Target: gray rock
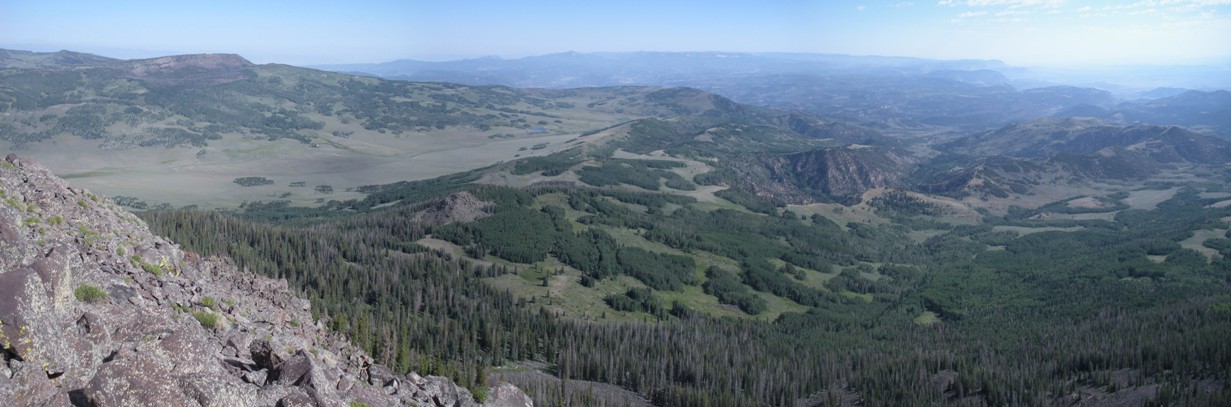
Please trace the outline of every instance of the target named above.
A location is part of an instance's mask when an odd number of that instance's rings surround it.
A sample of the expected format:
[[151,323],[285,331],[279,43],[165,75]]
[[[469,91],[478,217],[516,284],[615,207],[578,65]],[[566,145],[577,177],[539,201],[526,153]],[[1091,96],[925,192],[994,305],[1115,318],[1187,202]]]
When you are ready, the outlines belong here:
[[519,388],[509,383],[501,383],[491,388],[490,387],[488,394],[483,406],[488,407],[533,407],[533,400]]
[[457,385],[448,379],[440,376],[429,376],[425,378],[425,385],[421,387],[421,392],[432,400],[436,405],[447,407],[474,405],[473,397],[468,390]]
[[224,353],[229,352],[234,353],[227,356],[248,358],[252,358],[250,347],[252,341],[249,334],[242,332],[232,332],[227,338],[224,347]]
[[264,386],[267,382],[269,371],[265,369],[255,371],[247,372],[243,373],[243,377],[246,382],[259,386]]
[[74,261],[70,258],[76,254],[76,250],[66,246],[52,246],[43,257],[33,262],[30,267],[35,270],[43,284],[46,295],[51,300],[53,309],[59,312],[64,312],[71,306],[74,299],[73,293],[74,289],[71,284],[73,277],[73,269],[81,266],[74,267]]
[[5,365],[1,364],[3,367],[0,376],[0,405],[11,406],[17,405],[16,396],[14,392],[14,385],[11,379],[12,371]]
[[136,290],[129,286],[124,284],[112,284],[106,288],[110,297],[122,300],[129,300],[133,297],[140,297]]
[[20,406],[29,405],[39,405],[49,402],[59,392],[51,380],[47,378],[46,373],[38,366],[29,362],[10,361],[10,366],[13,371],[13,376],[6,387],[11,391],[13,403],[8,405]]
[[248,349],[253,359],[256,363],[258,369],[272,369],[283,363],[281,359],[276,353],[271,343],[262,339],[258,339],[252,341]]
[[368,374],[368,381],[370,385],[381,387],[393,386],[397,385],[398,380],[390,369],[381,365],[372,365],[367,368]]
[[92,405],[100,407],[111,406],[199,406],[198,402],[183,393],[174,379],[170,378],[166,369],[151,357],[136,356],[119,359],[102,365],[95,376],[83,390],[83,395]]
[[292,389],[291,393],[279,400],[276,405],[278,407],[318,407],[319,405],[314,398],[301,389]]
[[338,391],[346,392],[353,388],[355,384],[354,381],[349,378],[344,376],[345,377],[340,378],[338,382],[336,387]]
[[40,407],[74,407],[70,398],[68,394],[62,392],[58,393],[49,400],[41,404]]
[[320,372],[313,360],[306,352],[301,350],[280,365],[275,371],[273,379],[276,383],[288,386],[297,386],[307,388],[317,388],[317,385],[325,383],[319,380],[314,380]]
[[[70,371],[77,372],[77,368],[87,363],[83,358],[84,350],[80,348],[80,343],[69,338],[80,339],[75,336],[65,335],[66,332],[74,332],[72,321],[67,313],[70,307],[56,304],[36,270],[27,266],[0,275],[0,331],[12,346],[14,350],[22,360],[34,362],[35,366],[54,376]],[[74,374],[73,382],[85,380]]]
[[218,366],[215,357],[217,353],[211,345],[206,342],[204,332],[199,329],[201,327],[189,324],[183,328],[164,337],[159,343],[156,349],[163,357],[174,362],[170,373],[177,376],[186,375],[195,375],[211,373],[222,373],[210,368]]
[[231,377],[214,375],[193,375],[179,377],[176,382],[183,393],[197,402],[203,407],[244,407],[251,406],[255,396],[255,392],[253,386],[247,386]]

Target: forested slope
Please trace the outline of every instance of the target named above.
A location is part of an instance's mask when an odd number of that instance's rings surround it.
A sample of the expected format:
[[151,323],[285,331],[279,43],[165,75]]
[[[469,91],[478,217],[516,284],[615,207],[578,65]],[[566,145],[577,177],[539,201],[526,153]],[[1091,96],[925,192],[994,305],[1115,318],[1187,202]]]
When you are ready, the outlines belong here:
[[[155,229],[206,253],[227,253],[258,273],[285,277],[309,293],[319,311],[328,314],[334,326],[390,366],[444,374],[469,385],[481,384],[494,367],[518,365],[518,361],[542,361],[555,377],[611,383],[640,394],[657,405],[783,405],[811,399],[808,404],[916,405],[939,404],[1041,405],[1122,400],[1154,404],[1221,405],[1231,401],[1226,366],[1231,365],[1231,297],[1227,293],[1231,254],[1218,239],[1206,241],[1223,252],[1212,258],[1178,245],[1195,230],[1225,230],[1230,209],[1209,207],[1220,198],[1201,198],[1197,190],[1183,189],[1151,210],[1123,210],[1112,219],[1068,224],[1028,219],[1023,212],[989,220],[984,226],[948,226],[944,232],[918,243],[906,236],[910,228],[894,225],[842,227],[820,218],[802,220],[790,212],[773,217],[737,211],[696,211],[687,201],[655,203],[653,193],[641,197],[642,210],[629,210],[630,197],[587,189],[465,187],[481,199],[498,204],[492,216],[471,223],[434,226],[410,222],[420,205],[402,205],[304,227],[285,227],[240,220],[224,214],[185,210],[144,215]],[[550,298],[521,296],[491,288],[492,277],[528,273],[543,256],[561,259],[578,278],[570,284],[607,284],[628,274],[649,289],[610,303],[612,313],[632,301],[644,322],[587,322],[552,309]],[[697,285],[745,311],[757,310],[718,293],[724,285],[805,305],[806,312],[788,312],[771,321],[709,316],[680,302],[665,303],[674,291]],[[614,243],[609,234],[631,227],[647,239],[687,253],[714,253],[737,261],[734,270],[694,263],[689,274],[643,275],[646,269],[670,274],[671,267],[623,267],[640,262],[694,261]],[[602,401],[582,387],[519,382],[546,405]],[[486,265],[414,244],[429,234],[455,242]],[[796,267],[833,274],[821,285],[810,285],[788,271]],[[1020,234],[1006,230],[1077,225],[1080,230]],[[566,206],[543,205],[541,197],[565,195]]]

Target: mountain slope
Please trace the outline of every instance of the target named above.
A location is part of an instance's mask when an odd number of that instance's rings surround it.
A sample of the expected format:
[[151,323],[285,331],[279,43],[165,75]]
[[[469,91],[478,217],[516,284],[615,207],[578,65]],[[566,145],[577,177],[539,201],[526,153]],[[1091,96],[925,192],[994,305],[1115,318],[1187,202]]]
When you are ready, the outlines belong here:
[[1209,137],[1180,128],[1144,125],[1130,126],[1118,126],[1091,119],[1074,118],[1061,120],[1044,119],[1007,126],[997,130],[981,133],[938,146],[940,150],[980,156],[999,154],[1025,158],[1042,158],[1061,154],[1090,155],[1109,150],[1121,150],[1135,152],[1161,163],[1172,163],[1183,162],[1218,165],[1231,161],[1231,142]]
[[769,168],[773,178],[793,184],[802,189],[834,196],[856,196],[870,189],[901,186],[900,179],[903,174],[902,166],[911,160],[904,157],[887,154],[879,150],[864,148],[834,148],[790,154],[766,159],[765,165]]
[[952,196],[991,196],[1005,198],[1015,194],[1033,194],[1036,188],[1076,183],[1138,181],[1150,178],[1166,169],[1189,165],[1218,167],[1231,162],[1231,143],[1180,128],[1145,125],[1125,126],[1113,125],[1093,118],[1069,118],[1065,119],[1044,119],[1014,124],[995,130],[976,134],[935,146],[938,151],[963,155],[969,159],[965,162],[947,163],[943,160],[926,164],[916,169],[911,177],[918,190]]
[[485,58],[445,62],[397,61],[390,63],[322,66],[325,70],[366,73],[396,79],[530,87],[625,86],[688,86],[719,94],[741,103],[784,109],[798,109],[910,135],[921,129],[952,128],[964,130],[984,130],[1020,120],[1030,120],[1082,105],[1110,108],[1116,103],[1108,92],[1089,88],[1058,86],[1021,90],[1013,88],[1004,73],[1013,69],[998,61],[966,60],[945,61],[908,58],[814,54],[686,52],[633,52],[629,53],[562,53],[516,59]]
[[118,60],[91,54],[74,52],[65,50],[52,53],[42,53],[26,51],[0,49],[0,68],[41,68],[64,67],[107,64]]
[[1125,121],[1132,123],[1138,122],[1165,125],[1173,125],[1206,129],[1213,134],[1226,138],[1231,138],[1231,91],[1221,90],[1212,92],[1188,91],[1173,96],[1142,102],[1126,103],[1119,106],[1119,113]]
[[[268,199],[272,194],[305,206],[323,200],[362,197],[353,190],[359,186],[435,177],[526,156],[556,152],[585,132],[644,117],[666,118],[699,114],[734,103],[699,92],[657,88],[521,89],[391,81],[278,65],[254,65],[235,55],[215,54],[180,56],[68,66],[0,70],[0,109],[6,116],[0,123],[0,148],[23,150],[81,185],[106,191],[151,208],[163,204],[237,208],[242,202]],[[233,180],[258,176],[276,183],[237,188]]]
[[[0,166],[0,191],[6,204],[0,208],[0,333],[3,344],[0,403],[7,405],[81,405],[104,406],[137,405],[197,406],[342,405],[354,401],[376,406],[429,403],[436,405],[476,405],[469,392],[443,378],[394,375],[314,319],[309,302],[289,289],[285,280],[272,280],[241,272],[228,258],[203,258],[147,231],[144,223],[106,199],[67,185],[36,162],[10,155]],[[529,405],[516,388],[501,385],[491,391],[491,401],[501,405]]]
[[998,61],[973,60],[943,61],[901,57],[881,57],[826,54],[700,52],[661,52],[589,53],[566,52],[514,59],[492,57],[436,62],[404,60],[373,64],[321,65],[313,68],[343,72],[360,72],[388,78],[421,81],[442,81],[478,85],[500,85],[522,87],[582,87],[636,85],[656,85],[679,86],[699,77],[733,76],[803,72],[874,72],[885,73],[942,71],[941,76],[952,76],[954,71],[1001,68],[1005,65]]

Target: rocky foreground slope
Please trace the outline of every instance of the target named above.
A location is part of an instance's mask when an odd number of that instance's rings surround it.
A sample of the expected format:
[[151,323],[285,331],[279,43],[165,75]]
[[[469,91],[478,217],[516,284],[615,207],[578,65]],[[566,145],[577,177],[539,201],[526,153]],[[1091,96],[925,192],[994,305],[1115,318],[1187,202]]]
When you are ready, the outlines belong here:
[[[0,313],[0,406],[463,406],[479,405],[468,391],[443,378],[395,374],[313,319],[308,301],[295,295],[284,280],[272,280],[240,271],[228,258],[202,258],[150,233],[142,221],[108,200],[68,185],[35,162],[10,155],[0,163]],[[517,388],[503,383],[489,390],[487,405],[528,406],[533,403]]]

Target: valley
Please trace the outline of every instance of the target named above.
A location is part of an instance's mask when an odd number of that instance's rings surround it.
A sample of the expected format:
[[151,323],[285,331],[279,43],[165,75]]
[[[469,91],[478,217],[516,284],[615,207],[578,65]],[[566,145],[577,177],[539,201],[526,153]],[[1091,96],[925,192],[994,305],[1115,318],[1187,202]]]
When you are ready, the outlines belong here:
[[506,380],[525,390],[540,405],[650,404],[655,405],[1216,405],[1231,399],[1230,365],[1231,303],[1231,144],[1222,121],[1172,112],[1176,97],[1215,113],[1228,106],[1222,92],[1190,91],[1149,101],[1123,101],[1095,88],[1049,87],[1016,90],[992,63],[830,58],[835,71],[799,79],[784,71],[747,76],[724,89],[726,75],[660,78],[633,86],[568,88],[609,82],[511,82],[548,89],[392,80],[272,64],[256,65],[234,55],[196,55],[137,60],[37,55],[6,61],[0,72],[0,146],[42,163],[70,182],[135,212],[156,232],[199,254],[229,256],[242,269],[286,282],[312,302],[311,315],[396,372],[442,375],[480,395],[493,380]]

